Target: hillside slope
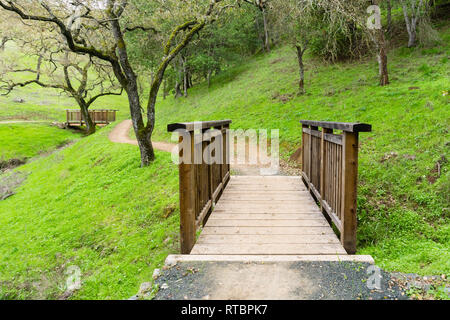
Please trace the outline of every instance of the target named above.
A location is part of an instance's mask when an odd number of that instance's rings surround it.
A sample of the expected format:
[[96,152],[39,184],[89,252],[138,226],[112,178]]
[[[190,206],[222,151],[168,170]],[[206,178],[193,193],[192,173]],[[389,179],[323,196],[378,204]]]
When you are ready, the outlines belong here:
[[[140,168],[139,152],[136,146],[109,142],[108,135],[114,124],[45,158],[38,159],[14,170],[27,176],[25,182],[16,190],[17,194],[0,202],[0,292],[0,299],[50,298],[103,299],[126,299],[137,292],[141,283],[151,280],[153,269],[159,266],[168,254],[179,252],[178,237],[179,220],[178,209],[178,172],[168,153],[157,152],[157,160],[148,168]],[[81,288],[72,295],[65,291],[66,280],[73,275],[71,265],[80,269]]]
[[[367,122],[373,124],[373,133],[361,135],[358,200],[358,253],[371,254],[378,265],[390,270],[428,274],[450,274],[450,174],[448,169],[450,116],[449,97],[442,94],[449,89],[449,75],[450,30],[448,25],[441,27],[442,45],[431,49],[396,49],[389,54],[392,85],[383,88],[377,87],[377,65],[373,58],[362,62],[331,65],[307,58],[307,95],[296,97],[297,70],[294,52],[288,47],[276,49],[270,54],[256,57],[214,78],[210,89],[201,84],[190,90],[188,98],[159,100],[157,107],[157,125],[154,140],[169,140],[166,124],[177,121],[206,120],[228,118],[233,120],[232,128],[280,128],[282,157],[286,160],[300,146],[301,130],[298,120],[303,119]],[[168,253],[178,252],[179,211],[178,206],[178,172],[168,153],[157,152],[157,160],[148,168],[139,168],[139,152],[135,146],[110,143],[107,138],[111,125],[65,149],[16,169],[28,177],[14,196],[0,202],[0,299],[17,298],[94,298],[98,299],[127,298],[136,293],[140,283],[151,280],[153,269],[161,264]],[[29,103],[10,105],[14,96],[0,99],[0,119],[13,119],[19,116],[28,119],[63,119],[65,105],[74,105],[70,100],[56,101],[56,92],[48,97],[35,100],[24,97]],[[80,267],[82,287],[71,296],[63,294],[69,266]],[[119,119],[128,118],[126,96],[103,99],[98,105],[120,109]],[[17,92],[15,96],[34,95],[36,88],[30,87]],[[50,104],[44,102],[55,97]]]
[[157,109],[157,119],[156,140],[170,138],[166,131],[166,124],[172,122],[233,119],[232,128],[280,129],[282,157],[286,160],[301,144],[301,132],[300,119],[348,122],[366,122],[373,125],[373,133],[361,135],[358,200],[358,243],[359,253],[372,254],[378,264],[388,269],[425,274],[436,273],[450,273],[450,214],[449,210],[450,178],[448,167],[450,140],[449,70],[450,30],[448,23],[440,27],[441,44],[433,48],[396,48],[389,53],[390,86],[378,87],[377,64],[373,57],[362,62],[328,65],[307,56],[306,89],[308,94],[297,97],[296,90],[298,75],[295,52],[289,47],[278,48],[267,55],[261,55],[215,77],[210,88],[205,85],[199,85],[191,89],[187,98],[160,100]]

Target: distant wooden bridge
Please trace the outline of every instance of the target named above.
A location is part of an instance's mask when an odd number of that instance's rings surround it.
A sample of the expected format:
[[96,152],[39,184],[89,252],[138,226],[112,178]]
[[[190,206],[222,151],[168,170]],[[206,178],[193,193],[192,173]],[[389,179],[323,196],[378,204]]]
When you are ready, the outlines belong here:
[[[185,132],[180,140],[190,137],[190,149],[180,152],[180,158],[187,162],[179,164],[180,192],[180,215],[181,253],[192,258],[196,256],[209,257],[213,260],[223,257],[274,256],[338,256],[343,257],[356,252],[356,196],[357,186],[358,140],[359,132],[371,132],[371,126],[367,124],[308,121],[299,121],[302,125],[302,176],[231,176],[230,167],[230,143],[227,137],[231,120],[195,123],[176,123],[168,126],[168,131],[172,132],[178,129]],[[210,155],[204,150],[217,140],[220,147]],[[198,141],[195,136],[199,132],[206,134],[206,139]],[[211,161],[211,157],[219,158],[223,161]],[[333,230],[332,224],[338,232],[339,238]],[[201,234],[197,238],[197,231],[202,228]]]
[[[91,118],[95,125],[106,125],[112,122],[116,121],[116,112],[119,110],[107,109],[97,109],[95,110],[89,110],[89,114]],[[66,124],[69,126],[81,126],[85,124],[85,120],[82,114],[80,109],[66,109]]]

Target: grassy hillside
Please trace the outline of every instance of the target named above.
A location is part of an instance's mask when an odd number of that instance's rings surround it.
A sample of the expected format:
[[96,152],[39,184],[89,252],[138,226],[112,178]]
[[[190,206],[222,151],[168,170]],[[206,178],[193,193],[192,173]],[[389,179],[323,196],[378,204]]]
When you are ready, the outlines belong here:
[[450,97],[443,92],[450,90],[449,56],[450,48],[450,27],[446,24],[440,27],[442,44],[433,48],[396,48],[389,53],[389,71],[392,84],[386,87],[379,87],[377,74],[378,68],[374,57],[358,63],[343,63],[328,65],[308,57],[306,77],[307,95],[296,96],[298,73],[294,50],[288,46],[274,50],[271,54],[259,56],[213,79],[211,89],[202,84],[190,90],[188,98],[161,100],[157,110],[157,139],[168,139],[165,124],[178,121],[233,119],[232,128],[255,128],[280,129],[282,158],[287,159],[301,144],[301,128],[298,121],[302,119],[354,122],[366,122],[373,125],[373,132],[361,135],[358,200],[358,246],[360,254],[372,254],[378,264],[390,270],[428,274],[450,273],[450,214],[449,210],[450,176],[448,167],[450,139]]
[[74,294],[71,298],[94,299],[121,299],[130,297],[138,291],[140,283],[150,280],[154,268],[161,264],[169,252],[178,252],[178,173],[170,158],[170,154],[157,153],[157,160],[151,167],[143,169],[139,167],[139,152],[135,146],[115,144],[108,141],[107,135],[111,128],[105,128],[94,135],[83,139],[61,151],[18,168],[19,172],[28,173],[28,177],[14,196],[0,202],[0,292],[0,299],[23,298],[57,298],[63,295],[69,266],[78,266],[81,271],[82,288]]
[[[300,119],[368,122],[373,125],[373,132],[361,135],[358,200],[358,253],[373,255],[377,264],[389,270],[427,274],[450,274],[450,231],[449,214],[450,174],[448,169],[450,116],[449,97],[442,94],[449,89],[450,28],[446,25],[441,27],[442,45],[434,48],[396,49],[389,53],[391,85],[383,88],[377,86],[377,64],[373,58],[362,62],[331,65],[307,57],[307,95],[296,96],[297,69],[294,51],[288,47],[275,49],[271,54],[258,56],[214,78],[211,87],[199,85],[190,90],[188,98],[159,100],[157,107],[157,125],[154,140],[168,140],[169,134],[165,132],[167,123],[178,121],[222,119],[233,119],[232,128],[280,128],[282,157],[286,160],[301,144]],[[168,253],[178,251],[178,173],[168,154],[158,152],[156,162],[149,168],[139,169],[139,152],[135,146],[109,143],[107,137],[109,126],[65,149],[16,169],[28,175],[16,194],[0,203],[0,298],[55,298],[63,296],[68,267],[74,265],[80,267],[82,286],[71,298],[127,298],[136,293],[141,282],[149,281],[154,268],[160,265]],[[0,120],[20,118],[64,120],[64,108],[74,106],[73,101],[59,96],[57,92],[28,87],[0,99]],[[126,96],[101,99],[96,106],[120,109],[119,119],[129,118]],[[12,103],[14,96],[25,99],[24,103]]]
[[80,135],[69,130],[62,130],[56,127],[51,126],[47,124],[33,123],[18,123],[16,124],[0,124],[0,161],[6,161],[13,158],[23,160],[54,149],[56,147],[61,146],[79,137]]

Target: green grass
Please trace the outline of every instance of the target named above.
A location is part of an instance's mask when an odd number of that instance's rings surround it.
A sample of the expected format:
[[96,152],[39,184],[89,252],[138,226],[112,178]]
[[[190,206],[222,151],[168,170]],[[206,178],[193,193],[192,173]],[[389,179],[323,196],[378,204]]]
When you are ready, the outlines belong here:
[[41,153],[48,152],[73,140],[79,137],[79,135],[69,130],[63,130],[47,124],[31,123],[22,123],[18,124],[0,124],[0,160],[4,161],[15,158],[21,160],[33,157]]
[[[188,98],[159,100],[157,108],[155,140],[169,140],[170,135],[166,131],[167,123],[174,122],[233,119],[232,128],[253,128],[280,129],[281,155],[286,160],[301,144],[301,134],[300,119],[348,122],[366,122],[373,125],[373,132],[361,134],[358,199],[358,254],[372,254],[377,264],[389,270],[427,274],[450,274],[450,236],[449,211],[450,177],[448,162],[441,160],[441,174],[438,178],[435,168],[438,161],[444,157],[449,162],[450,96],[443,96],[443,91],[449,91],[450,81],[448,54],[450,50],[450,29],[447,22],[441,29],[442,44],[433,48],[395,49],[389,53],[389,68],[391,84],[385,87],[378,87],[377,63],[373,57],[358,63],[340,63],[330,66],[308,56],[306,77],[307,95],[297,96],[296,91],[298,72],[294,50],[289,47],[278,48],[268,55],[259,56],[215,77],[210,88],[205,85],[199,85],[190,90]],[[392,152],[395,156],[383,161]]]
[[121,299],[130,297],[138,291],[140,283],[151,280],[153,269],[161,264],[169,252],[178,252],[178,177],[176,166],[171,162],[170,154],[157,153],[157,159],[150,168],[139,168],[139,153],[135,146],[110,143],[106,137],[111,128],[106,128],[59,152],[19,168],[20,172],[29,173],[28,178],[18,190],[16,195],[0,202],[0,299],[57,298],[64,292],[68,267],[74,265],[81,269],[82,288],[71,297],[78,299]]

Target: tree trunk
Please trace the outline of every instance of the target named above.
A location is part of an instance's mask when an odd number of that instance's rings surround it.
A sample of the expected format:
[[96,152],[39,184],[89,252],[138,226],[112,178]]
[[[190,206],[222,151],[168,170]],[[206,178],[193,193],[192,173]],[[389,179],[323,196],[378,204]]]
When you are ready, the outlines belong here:
[[129,61],[126,46],[118,19],[111,13],[113,8],[109,7],[107,11],[110,15],[111,21],[112,32],[117,43],[117,54],[120,61],[110,61],[115,75],[127,93],[132,121],[141,156],[141,167],[149,166],[150,164],[155,158],[154,152],[150,138],[153,131],[154,121],[154,110],[147,110],[147,116],[148,120],[147,126],[144,125],[139,96],[137,77]]
[[175,85],[175,92],[174,97],[175,99],[180,97],[184,95],[183,94],[180,87],[181,87],[181,84],[177,81]]
[[207,80],[208,88],[210,88],[211,82],[211,78],[212,70],[210,70],[212,69],[208,70],[207,76]]
[[385,38],[383,29],[381,29],[376,31],[377,35],[377,41],[378,45],[377,46],[378,51],[377,56],[379,67],[380,86],[384,86],[389,84],[388,69],[387,65],[388,63],[387,55]]
[[80,108],[81,116],[85,123],[86,127],[86,135],[90,135],[96,132],[95,124],[92,119],[89,112],[89,107],[90,105],[85,101],[83,97],[79,96],[75,91],[72,91],[72,96],[77,102]]
[[163,100],[165,100],[167,95],[167,79],[168,78],[164,79],[163,86]]
[[88,106],[84,103],[80,103],[79,101],[80,110],[81,108],[81,113],[85,123],[86,127],[86,134],[89,135],[93,134],[96,130],[95,125],[89,113]]
[[409,38],[408,43],[408,47],[410,48],[415,46],[416,44],[417,32],[416,33],[418,18],[419,20],[420,10],[423,5],[423,1],[419,0],[419,2],[416,8],[416,0],[412,0],[414,1],[411,5],[411,18],[409,17],[407,5],[406,6],[405,0],[402,0],[401,3],[407,30]]
[[[136,132],[136,128],[134,128],[135,132],[139,147],[140,151],[141,159],[141,167],[144,167],[149,165],[155,158],[154,151],[151,140],[151,136],[152,134],[153,128],[146,127],[142,127],[141,129]],[[133,127],[134,127],[134,123],[133,122]]]
[[187,97],[188,83],[188,76],[187,72],[186,59],[183,57],[181,57],[183,73],[183,93],[184,97]]
[[305,93],[304,84],[304,69],[303,56],[306,49],[306,45],[302,50],[301,46],[297,45],[296,44],[296,49],[299,67],[299,94],[301,95]]
[[193,86],[192,75],[189,71],[188,73],[188,88],[192,88]]
[[264,45],[266,52],[270,52],[270,48],[269,33],[268,29],[267,16],[266,12],[264,8],[262,8],[263,21],[264,25]]
[[[155,159],[154,150],[151,141],[151,136],[153,129],[153,125],[149,125],[145,126],[143,120],[141,111],[141,107],[137,87],[137,81],[130,81],[127,87],[127,91],[133,127],[136,137],[140,151],[141,159],[141,167],[147,166]],[[152,115],[148,114],[149,118],[154,118],[154,114]]]
[[392,30],[392,7],[391,0],[387,0],[387,31],[390,33]]

